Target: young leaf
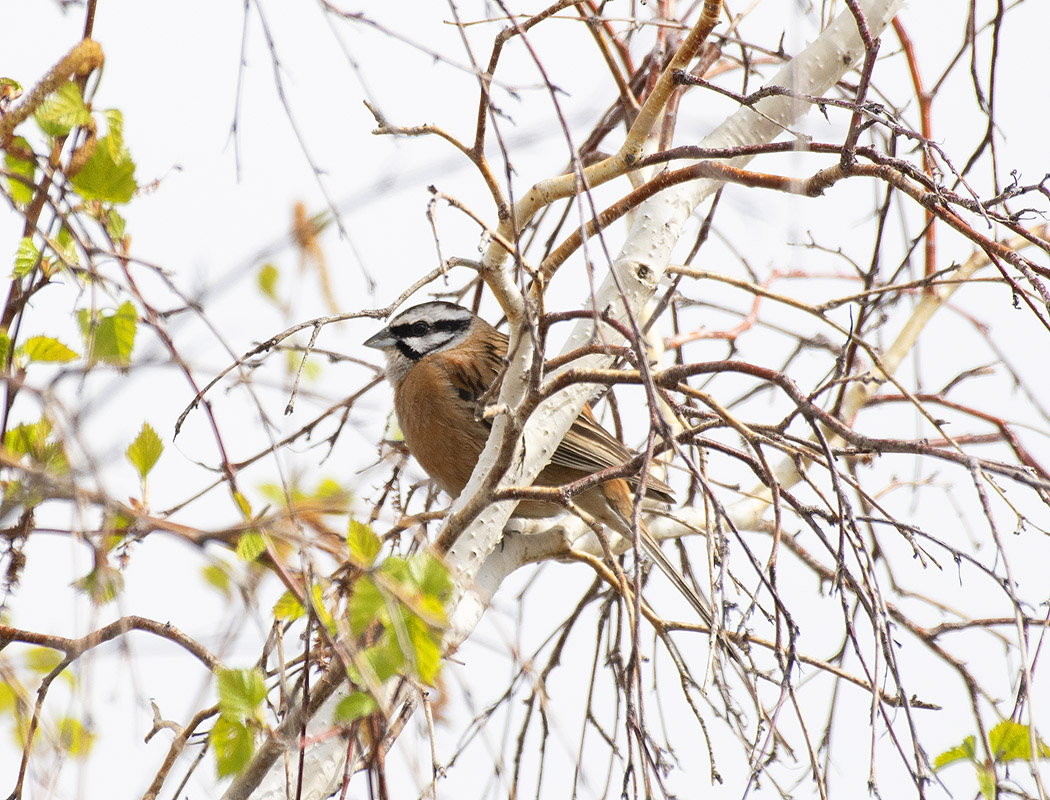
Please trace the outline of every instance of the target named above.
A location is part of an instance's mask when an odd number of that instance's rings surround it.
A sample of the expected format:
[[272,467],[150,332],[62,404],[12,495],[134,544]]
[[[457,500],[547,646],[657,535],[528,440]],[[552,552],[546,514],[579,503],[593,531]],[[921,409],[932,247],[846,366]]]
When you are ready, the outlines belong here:
[[276,302],[277,301],[276,290],[276,286],[279,275],[278,268],[270,262],[261,267],[257,275],[257,285],[265,297]]
[[22,278],[29,274],[38,264],[42,263],[40,252],[34,243],[31,237],[23,237],[20,241],[16,252],[12,274],[16,278]]
[[114,313],[102,313],[92,321],[87,312],[83,311],[77,315],[89,347],[89,357],[92,362],[101,361],[119,366],[128,366],[134,345],[136,332],[137,316],[134,306],[130,301],[125,301]]
[[90,752],[94,739],[94,734],[87,729],[79,720],[71,717],[66,717],[60,720],[58,729],[61,745],[65,752],[74,757],[86,757]]
[[35,336],[28,339],[23,346],[22,351],[30,361],[43,362],[68,362],[78,358],[78,354],[56,339],[43,336]]
[[[5,161],[8,171],[14,175],[24,178],[31,183],[35,183],[36,163],[31,156],[33,152],[27,140],[22,137],[15,137],[9,146]],[[25,207],[32,199],[35,190],[31,186],[15,177],[7,178],[9,191],[13,201],[19,207]]]
[[397,556],[391,556],[384,561],[380,569],[385,574],[394,580],[399,583],[406,583],[410,581],[412,576],[408,563],[405,559]]
[[111,119],[109,133],[99,140],[94,153],[85,165],[72,179],[72,183],[77,192],[85,199],[117,204],[129,202],[138,187],[135,180],[135,163],[124,146],[120,127],[115,127]]
[[[995,761],[1002,763],[1014,760],[1030,760],[1032,756],[1030,727],[1006,718],[989,732],[989,744]],[[1050,757],[1050,748],[1037,737],[1036,744],[1039,759]]]
[[992,767],[982,764],[977,767],[976,771],[980,791],[985,800],[997,800],[997,783],[995,771]]
[[366,576],[361,576],[355,584],[348,604],[349,620],[352,632],[355,636],[361,634],[375,621],[385,616],[385,599],[373,581]]
[[316,614],[321,624],[334,633],[334,621],[328,609],[324,603],[323,593],[323,589],[320,583],[315,583],[312,588],[311,593],[314,613]]
[[135,524],[135,518],[130,514],[122,510],[118,510],[111,513],[107,513],[104,518],[103,529],[116,540],[108,549],[116,546],[128,532],[131,527]]
[[56,253],[64,263],[75,264],[79,263],[79,258],[76,246],[76,242],[70,230],[67,226],[63,225],[55,241],[57,246]]
[[367,692],[355,692],[341,699],[336,708],[334,714],[334,721],[338,724],[347,724],[376,711],[378,707],[374,699]]
[[414,614],[405,613],[405,620],[412,649],[412,658],[418,678],[425,684],[433,685],[441,666],[441,636]]
[[257,531],[247,531],[239,537],[236,548],[237,555],[241,560],[249,562],[255,561],[266,549],[266,541],[262,534]]
[[409,570],[420,591],[443,602],[448,596],[452,589],[452,581],[448,571],[444,564],[429,552],[423,551],[412,556],[409,560]]
[[347,539],[351,559],[360,567],[368,568],[372,566],[381,548],[381,542],[370,526],[351,518]]
[[962,743],[945,751],[937,756],[934,763],[934,768],[939,769],[947,765],[961,761],[974,761],[976,756],[975,745],[975,736],[972,735],[965,738]]
[[124,583],[123,576],[113,568],[108,566],[94,568],[83,577],[72,582],[73,588],[87,595],[95,606],[102,606],[112,601],[124,590]]
[[254,716],[258,707],[265,698],[267,692],[261,671],[254,668],[246,669],[220,669],[217,674],[217,685],[219,696],[219,707],[221,715],[228,718],[242,720]]
[[46,647],[34,647],[24,654],[24,662],[26,667],[36,672],[46,674],[52,671],[57,665],[63,661],[63,656],[62,652]]
[[238,491],[234,493],[233,497],[245,519],[250,521],[252,518],[252,512],[250,503],[244,495]]
[[312,494],[315,499],[336,502],[344,504],[349,500],[351,495],[348,489],[344,488],[341,484],[332,478],[328,477],[321,480]]
[[38,462],[44,462],[46,457],[47,439],[51,432],[51,426],[45,417],[35,423],[22,423],[8,431],[5,438],[5,445],[8,450],[17,455],[27,455]]
[[149,424],[144,422],[137,437],[126,450],[126,456],[128,460],[137,470],[141,479],[145,479],[158,460],[164,448],[160,438]]
[[123,132],[123,114],[117,109],[109,109],[104,112],[107,122],[107,146],[112,147],[112,155],[115,160],[118,157],[120,152],[125,150]]
[[365,650],[366,659],[371,666],[378,680],[382,683],[397,673],[404,665],[404,656],[392,631],[386,630],[377,644]]
[[302,617],[305,613],[302,605],[296,597],[289,591],[285,591],[275,604],[273,610],[274,617],[278,620],[286,622],[293,621]]
[[223,777],[240,772],[248,763],[254,751],[254,740],[251,732],[243,722],[220,716],[213,726],[209,739],[215,754],[218,777]]
[[227,597],[231,597],[231,581],[228,569],[218,563],[205,565],[201,571],[202,577],[207,584],[222,594]]
[[68,81],[52,93],[36,111],[35,116],[37,123],[46,135],[53,137],[65,136],[73,127],[88,125],[91,121],[91,115],[85,105],[78,85]]
[[104,223],[108,235],[113,242],[119,244],[124,238],[126,226],[126,220],[118,213],[112,209],[108,209],[105,213]]
[[9,682],[0,682],[0,714],[10,714],[13,716],[19,704],[19,696]]

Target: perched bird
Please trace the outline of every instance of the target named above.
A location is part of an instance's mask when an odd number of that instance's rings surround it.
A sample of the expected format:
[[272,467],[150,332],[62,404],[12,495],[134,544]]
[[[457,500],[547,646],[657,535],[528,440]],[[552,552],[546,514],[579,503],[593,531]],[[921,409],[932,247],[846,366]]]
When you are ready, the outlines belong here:
[[[489,435],[491,424],[482,417],[483,399],[503,371],[509,338],[467,309],[448,302],[428,302],[408,309],[395,316],[386,327],[363,344],[382,351],[388,362],[387,376],[394,389],[394,408],[409,451],[439,488],[456,498],[470,478]],[[629,461],[634,455],[598,423],[589,408],[585,406],[534,483],[539,486],[560,486]],[[573,501],[586,512],[625,537],[632,538],[633,489],[639,484],[637,476],[606,481],[577,495]],[[693,605],[706,624],[712,625],[712,615],[708,605],[675,569],[642,523],[640,537],[645,550]],[[566,511],[556,504],[528,500],[520,502],[513,513],[516,517],[539,518],[558,516]],[[671,486],[651,475],[646,478],[646,497],[667,503],[674,501]]]

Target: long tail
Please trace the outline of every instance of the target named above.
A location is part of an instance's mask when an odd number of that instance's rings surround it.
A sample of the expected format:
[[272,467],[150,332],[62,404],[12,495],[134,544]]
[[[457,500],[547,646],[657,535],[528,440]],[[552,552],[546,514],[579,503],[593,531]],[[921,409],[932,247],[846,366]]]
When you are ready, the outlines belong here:
[[668,579],[697,612],[704,624],[710,627],[714,624],[714,615],[709,603],[685,578],[677,568],[670,561],[650,532],[643,521],[640,530],[640,542],[646,554],[660,569]]

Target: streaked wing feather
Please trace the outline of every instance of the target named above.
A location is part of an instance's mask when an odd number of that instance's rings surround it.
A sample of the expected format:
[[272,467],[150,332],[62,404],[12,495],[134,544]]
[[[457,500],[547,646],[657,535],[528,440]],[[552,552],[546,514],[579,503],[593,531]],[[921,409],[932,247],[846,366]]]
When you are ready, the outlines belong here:
[[[621,465],[635,456],[597,422],[589,407],[584,407],[583,411],[575,421],[550,460],[553,465],[565,467],[589,474]],[[484,350],[488,357],[479,364],[462,363],[459,370],[450,372],[450,379],[463,398],[476,402],[487,391],[502,369],[508,346],[508,339],[506,335],[486,325],[486,333],[491,339],[492,346]],[[647,496],[665,502],[673,502],[673,491],[669,485],[650,474],[646,482]],[[627,477],[628,482],[634,487],[639,483],[637,477]]]
[[[577,418],[553,455],[551,464],[578,470],[587,474],[619,466],[633,458],[634,454],[615,438],[597,422],[589,408],[585,407],[581,415]],[[646,481],[646,495],[664,502],[673,502],[673,491],[669,485],[650,474]],[[627,480],[633,487],[638,485],[638,477],[628,476]]]
[[[444,354],[447,365],[445,372],[446,378],[460,399],[465,402],[476,405],[490,389],[502,370],[507,344],[506,336],[492,329],[483,333],[488,335],[493,339],[492,347],[482,347],[464,354],[453,351]],[[491,424],[485,421],[486,427]]]

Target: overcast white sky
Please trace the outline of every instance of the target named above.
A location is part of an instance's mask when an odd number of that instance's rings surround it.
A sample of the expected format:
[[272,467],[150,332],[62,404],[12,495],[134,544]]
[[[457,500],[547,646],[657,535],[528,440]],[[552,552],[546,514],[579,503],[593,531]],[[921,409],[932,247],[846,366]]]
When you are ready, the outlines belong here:
[[[261,3],[277,45],[284,91],[321,181],[313,174],[278,96],[268,48],[253,10],[243,73],[238,73],[244,17],[242,3],[194,0],[178,3],[100,0],[94,31],[107,56],[95,108],[121,108],[140,184],[158,181],[125,211],[135,257],[163,266],[187,295],[201,292],[210,319],[236,354],[288,325],[326,312],[310,275],[300,276],[288,233],[295,200],[317,213],[330,201],[340,210],[349,238],[330,228],[323,239],[338,301],[347,310],[384,305],[438,261],[425,213],[430,183],[485,211],[485,190],[462,159],[439,140],[377,138],[362,99],[371,95],[394,123],[440,122],[467,136],[477,98],[471,75],[364,27],[342,26],[337,39],[315,3]],[[257,652],[268,611],[233,612],[197,578],[201,557],[183,545],[163,540],[140,546],[126,575],[127,593],[116,605],[92,613],[67,588],[90,567],[86,549],[59,536],[33,546],[22,589],[8,606],[13,625],[73,636],[126,612],[169,621],[199,638],[233,666],[247,665]],[[97,754],[86,765],[66,762],[55,786],[34,785],[27,797],[138,796],[167,749],[170,735],[162,732],[145,750],[141,742],[150,724],[149,698],[158,698],[165,716],[181,721],[208,696],[207,676],[165,643],[134,637],[83,661],[83,710],[99,732]],[[151,505],[159,510],[183,499],[203,480],[193,462],[215,460],[202,414],[192,415],[179,441],[171,445],[173,422],[193,394],[171,369],[146,367],[132,388],[112,374],[93,375],[69,393],[92,399],[80,433],[102,466],[106,488],[116,496],[137,494],[137,480],[120,455],[145,419],[159,431],[168,448],[153,478]],[[854,258],[867,259],[872,239],[866,206],[842,202],[843,194],[815,202],[755,192],[727,192],[720,233],[741,236],[754,267],[822,268],[823,255],[791,245],[847,226],[858,228]],[[1000,101],[1001,157],[1031,183],[1050,170],[1046,157],[1044,82],[1034,81],[1032,56],[1044,49],[1050,6],[1031,1],[1010,16],[999,86],[1018,101]],[[81,35],[83,9],[38,0],[7,5],[0,37],[0,73],[30,87]],[[481,707],[491,699],[478,676],[494,675],[496,688],[508,679],[508,648],[537,646],[550,618],[517,618],[516,586],[507,586],[464,657],[470,668],[450,670],[449,682]],[[513,123],[502,127],[512,145],[519,189],[565,165],[565,148],[549,122],[522,112],[504,95]],[[445,4],[418,1],[369,5],[368,13],[461,65],[466,61]],[[369,463],[387,411],[384,392],[355,411],[331,459],[315,473],[367,483],[353,472]],[[265,435],[243,392],[215,392],[215,408],[238,459],[253,452]],[[571,122],[595,120],[612,97],[607,83],[579,71],[558,79]],[[363,372],[335,364],[305,390],[287,430],[302,424],[360,380]],[[175,325],[180,349],[205,379],[231,360],[213,336],[188,319]],[[956,319],[924,351],[932,381],[956,374],[969,356]],[[69,288],[36,298],[33,315],[69,342],[78,342]],[[478,238],[475,226],[445,207],[437,209],[443,255],[475,256]],[[785,48],[791,52],[815,33],[791,2],[773,2],[756,24],[786,27]],[[361,320],[327,328],[317,346],[371,359],[358,345],[376,326]],[[253,275],[265,260],[278,265],[290,307],[286,316],[259,298]],[[687,768],[670,779],[683,797],[696,796],[706,777],[706,751],[698,742],[695,752],[678,754]],[[968,155],[982,130],[953,115],[953,123],[934,132],[949,153]],[[554,565],[542,576],[573,602],[591,578],[584,570]],[[522,87],[523,107],[544,92],[515,50],[500,75]],[[576,759],[578,731],[555,723],[550,772]],[[1026,348],[1033,335],[1029,322],[1003,305],[989,316]],[[187,518],[199,525],[211,509],[215,526],[234,521],[235,509],[221,496],[198,503]],[[683,122],[681,130],[701,135],[733,107],[712,101]],[[702,790],[707,797],[739,797],[744,764],[734,763],[726,750],[720,763],[729,785]],[[957,29],[945,36],[923,35],[934,73],[958,44]],[[259,382],[276,420],[287,397],[276,368]],[[461,766],[448,779],[447,796],[481,796],[477,781]],[[0,252],[14,252],[22,221],[10,212],[0,218]],[[965,69],[937,100],[949,110],[968,101]],[[945,710],[946,748],[968,732],[965,711]],[[1045,570],[1046,548],[1039,544],[1019,567],[1034,583]],[[19,750],[0,744],[0,792],[17,767]],[[828,125],[814,113],[805,125],[826,140],[842,136],[843,116]],[[968,256],[970,247],[946,234],[941,238],[945,263]],[[916,32],[931,24],[932,9],[919,3],[904,16]],[[552,712],[573,721],[570,680],[554,677],[564,703]],[[209,797],[212,771],[206,764],[185,795]],[[318,454],[300,447],[282,462],[291,475]],[[716,269],[734,259],[716,236],[706,266]],[[270,461],[245,475],[249,486],[275,479]],[[424,749],[399,755],[426,775],[430,756]],[[951,773],[945,778],[966,797],[973,777]],[[160,355],[155,341],[143,334],[136,356]],[[478,55],[487,58],[490,29],[477,28]],[[1046,398],[1050,389],[1046,369],[1030,376]],[[545,58],[576,57],[549,41]],[[981,195],[992,195],[986,171],[977,174]],[[569,796],[552,778],[544,796]],[[1038,438],[1042,458],[1050,460],[1047,438]],[[1044,693],[1039,710],[1045,721],[1050,707]],[[887,798],[895,787],[891,777],[881,786]],[[801,795],[811,786],[800,769]],[[590,658],[583,645],[570,658]],[[230,134],[236,112],[237,146]],[[551,613],[566,610],[556,598]]]

